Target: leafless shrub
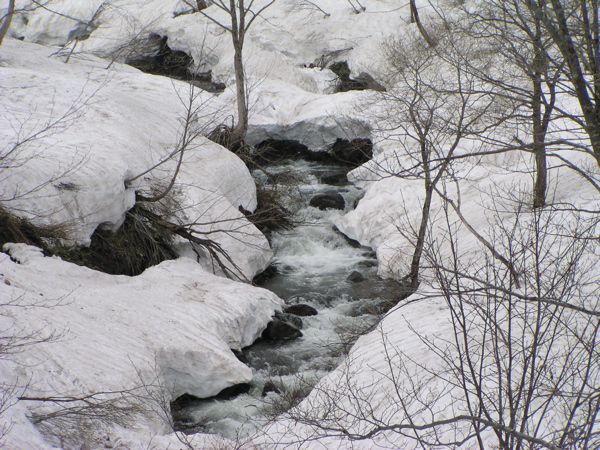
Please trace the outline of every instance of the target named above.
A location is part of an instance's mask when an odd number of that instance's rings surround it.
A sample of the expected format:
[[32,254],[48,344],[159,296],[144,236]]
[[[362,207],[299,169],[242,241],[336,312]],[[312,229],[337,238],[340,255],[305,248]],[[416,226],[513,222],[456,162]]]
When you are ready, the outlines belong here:
[[492,444],[504,448],[594,448],[600,441],[597,428],[600,364],[597,342],[600,335],[599,287],[595,278],[598,255],[593,242],[600,225],[598,218],[575,210],[564,213],[524,209],[521,199],[514,204],[510,221],[506,217],[507,203],[495,203],[490,242],[521,272],[522,284],[517,288],[509,269],[483,247],[484,255],[463,249],[457,233],[461,226],[454,217],[450,205],[445,212],[445,233],[427,242],[423,269],[432,276],[426,278],[428,287],[421,290],[418,301],[446,304],[449,317],[449,333],[426,332],[412,323],[405,324],[433,358],[428,359],[404,350],[401,343],[379,328],[384,363],[365,377],[363,363],[350,359],[339,369],[334,381],[319,384],[308,401],[286,414],[291,420],[310,426],[313,434],[289,436],[299,443],[329,436],[351,441],[369,439],[405,448],[472,445],[484,448]]

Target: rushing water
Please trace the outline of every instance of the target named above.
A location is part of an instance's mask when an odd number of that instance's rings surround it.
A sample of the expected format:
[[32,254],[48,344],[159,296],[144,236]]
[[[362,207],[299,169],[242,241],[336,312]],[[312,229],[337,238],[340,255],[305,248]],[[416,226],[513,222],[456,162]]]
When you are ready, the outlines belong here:
[[[292,341],[283,342],[261,341],[244,350],[242,358],[255,372],[249,392],[227,400],[191,401],[177,414],[180,426],[193,430],[219,434],[231,438],[252,433],[260,427],[264,419],[298,395],[306,395],[314,383],[338,365],[350,345],[358,335],[376,322],[378,306],[394,297],[395,290],[393,285],[376,277],[377,262],[371,249],[355,245],[333,229],[333,222],[345,212],[332,209],[322,211],[309,205],[311,198],[320,193],[338,192],[344,197],[347,212],[361,195],[360,189],[344,181],[345,168],[300,160],[281,163],[267,168],[270,178],[258,171],[254,174],[259,183],[278,182],[267,187],[283,193],[296,225],[293,229],[272,234],[272,244],[275,255],[273,263],[278,273],[264,282],[262,286],[276,293],[289,304],[308,304],[319,311],[315,316],[303,317],[302,337]],[[354,271],[360,272],[366,280],[354,283],[346,278]]]

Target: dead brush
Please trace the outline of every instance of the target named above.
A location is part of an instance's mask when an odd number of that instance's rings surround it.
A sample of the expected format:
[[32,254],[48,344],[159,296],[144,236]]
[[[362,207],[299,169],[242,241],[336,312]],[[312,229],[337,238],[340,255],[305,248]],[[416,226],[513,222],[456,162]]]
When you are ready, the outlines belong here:
[[51,242],[55,242],[61,240],[66,239],[69,233],[69,224],[41,225],[37,225],[27,219],[19,217],[0,206],[0,250],[5,243],[22,243],[39,247],[47,252]]

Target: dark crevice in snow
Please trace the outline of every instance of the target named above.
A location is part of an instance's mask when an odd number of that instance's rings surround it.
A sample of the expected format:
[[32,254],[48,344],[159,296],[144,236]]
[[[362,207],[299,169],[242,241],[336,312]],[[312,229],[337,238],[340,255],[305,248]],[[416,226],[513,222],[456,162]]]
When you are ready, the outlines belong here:
[[146,40],[144,45],[140,46],[142,50],[127,59],[126,63],[141,70],[146,73],[165,76],[172,78],[189,82],[202,89],[211,92],[219,93],[224,91],[226,87],[224,83],[218,82],[212,79],[212,73],[210,70],[202,73],[197,73],[193,70],[194,64],[193,58],[188,54],[179,50],[173,50],[168,44],[168,37],[152,34]]

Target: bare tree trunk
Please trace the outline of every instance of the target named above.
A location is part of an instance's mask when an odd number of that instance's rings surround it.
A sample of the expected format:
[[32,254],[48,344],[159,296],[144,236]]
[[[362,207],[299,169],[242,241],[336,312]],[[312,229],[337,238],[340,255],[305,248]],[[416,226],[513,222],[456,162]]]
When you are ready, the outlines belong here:
[[430,36],[420,20],[418,10],[416,4],[416,0],[410,0],[411,19],[411,23],[416,22],[417,27],[420,33],[430,48],[436,46],[436,41]]
[[235,48],[234,65],[236,84],[236,93],[238,117],[238,121],[232,133],[232,143],[237,143],[245,138],[248,128],[248,110],[246,94],[245,77],[244,71],[242,49],[236,43]]
[[409,278],[412,288],[417,289],[419,282],[419,275],[420,263],[424,247],[427,228],[429,221],[431,203],[433,194],[434,182],[432,181],[429,160],[429,156],[425,141],[423,139],[420,144],[421,150],[421,157],[423,165],[425,192],[425,196],[422,209],[421,220],[418,232],[410,269]]
[[7,11],[4,16],[0,20],[0,45],[2,45],[3,40],[7,33],[14,15],[15,7],[15,0],[9,0],[8,4]]
[[535,181],[533,207],[537,208],[545,206],[546,202],[547,178],[547,168],[545,142],[545,132],[543,124],[542,109],[542,78],[545,60],[542,46],[541,25],[539,17],[535,19],[534,55],[533,66],[532,120],[533,124],[533,150],[535,155],[536,169],[536,176]]
[[[589,87],[582,67],[583,59],[580,54],[573,38],[574,33],[569,27],[566,14],[563,6],[559,0],[550,0],[554,20],[548,15],[544,1],[531,2],[535,13],[540,16],[552,39],[557,46],[565,62],[567,69],[567,76],[572,84],[583,114],[586,131],[590,139],[592,150],[598,164],[600,166],[600,104],[598,104],[600,92],[596,89],[600,88],[600,82]],[[598,37],[598,30],[583,30],[584,34],[588,34]],[[594,58],[599,58],[597,43],[591,47],[597,52]],[[596,10],[592,23],[597,26],[598,22]],[[592,71],[600,67],[600,63],[591,64]],[[592,78],[596,81],[600,79],[600,74],[593,73]],[[596,1],[593,1],[594,6],[598,6]]]
[[238,121],[229,135],[226,145],[230,148],[236,148],[244,139],[248,129],[248,112],[247,87],[245,81],[245,74],[243,62],[243,50],[246,33],[252,24],[261,14],[264,11],[273,4],[276,0],[271,0],[255,11],[252,10],[254,0],[250,0],[247,4],[244,0],[213,0],[210,4],[227,13],[231,21],[230,25],[223,23],[201,10],[198,12],[226,31],[231,34],[234,51],[234,68],[236,83],[236,91],[237,111]]
[[409,278],[411,284],[411,288],[417,288],[419,283],[419,275],[420,263],[424,247],[427,228],[429,221],[430,212],[433,190],[431,185],[431,181],[425,181],[426,186],[424,203],[422,208],[421,221],[417,235],[417,239],[411,263]]

